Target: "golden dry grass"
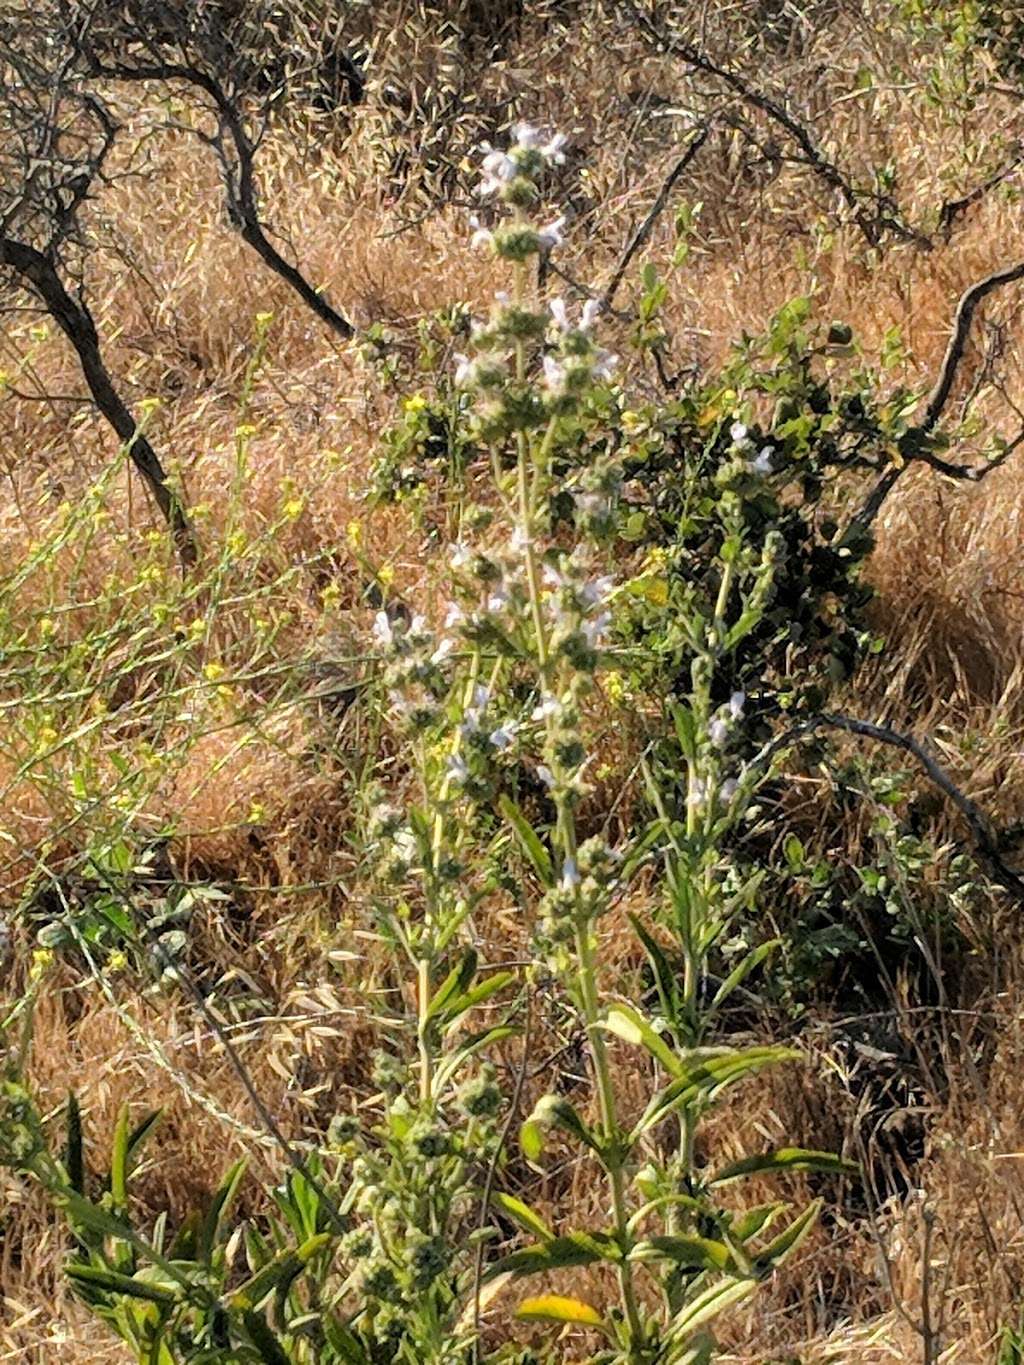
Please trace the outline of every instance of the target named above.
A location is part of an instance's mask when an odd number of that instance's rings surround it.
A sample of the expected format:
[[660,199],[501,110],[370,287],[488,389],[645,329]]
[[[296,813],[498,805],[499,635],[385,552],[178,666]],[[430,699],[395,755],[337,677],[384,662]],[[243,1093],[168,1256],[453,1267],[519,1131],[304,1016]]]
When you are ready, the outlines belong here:
[[[6,715],[16,720],[0,747],[3,902],[12,907],[39,856],[57,862],[105,812],[83,812],[68,795],[70,773],[88,768],[90,791],[117,785],[109,754],[150,743],[156,771],[131,819],[136,829],[174,828],[173,851],[185,876],[230,878],[247,888],[239,914],[201,927],[201,952],[242,977],[266,1008],[238,1030],[239,1044],[268,1102],[293,1133],[321,1127],[348,1087],[361,1087],[370,1035],[361,992],[379,985],[346,844],[352,785],[348,758],[380,737],[355,718],[325,758],[317,716],[303,697],[302,664],[332,636],[357,654],[367,626],[350,546],[355,522],[366,554],[430,611],[445,577],[420,526],[400,509],[368,512],[363,494],[380,431],[398,408],[353,353],[339,347],[225,225],[215,167],[197,143],[164,133],[153,146],[160,175],[119,186],[96,208],[106,247],[89,286],[111,365],[136,401],[159,396],[150,434],[181,475],[210,564],[229,534],[240,536],[211,621],[170,676],[160,659],[140,663],[136,624],[158,639],[157,604],[180,601],[163,548],[146,545],[152,513],[123,470],[113,474],[87,554],[75,538],[22,581],[16,607],[30,641],[72,641],[110,626],[113,642],[83,696],[42,711],[5,686]],[[977,487],[911,472],[886,506],[869,570],[890,649],[853,699],[858,712],[929,733],[965,790],[1003,823],[1024,813],[1023,541],[1019,454]],[[733,134],[721,134],[685,192],[707,206],[692,260],[673,279],[667,315],[677,361],[712,364],[742,331],[755,332],[787,297],[812,290],[819,314],[852,321],[869,355],[898,324],[906,358],[892,379],[925,386],[937,368],[960,291],[1024,251],[1024,227],[1016,198],[995,192],[969,212],[948,243],[870,253],[850,228],[814,239],[805,230],[821,192],[802,169],[768,176]],[[930,1112],[926,1150],[912,1177],[938,1215],[931,1283],[944,1285],[946,1365],[992,1360],[998,1331],[1019,1309],[1024,1265],[1021,935],[1002,922],[998,963],[964,1015],[949,1020],[950,1084]],[[182,1213],[243,1149],[274,1165],[223,1055],[185,1002],[141,999],[117,975],[104,982],[56,971],[38,1009],[31,1078],[54,1115],[71,1085],[81,1096],[88,1135],[102,1153],[119,1105],[166,1106],[157,1170],[140,1187],[148,1205]],[[464,243],[464,214],[451,208],[412,209],[381,173],[388,104],[370,100],[340,149],[300,163],[282,137],[264,158],[264,199],[304,268],[360,325],[383,319],[402,337],[422,314],[462,300],[482,305],[501,281]],[[561,44],[528,23],[511,60],[485,78],[537,120],[568,128],[588,154],[585,202],[563,264],[590,281],[605,279],[632,224],[643,214],[673,155],[659,126],[635,116],[639,101],[686,102],[690,78],[594,13]],[[985,139],[1022,129],[1016,104],[993,94],[957,127],[921,87],[935,50],[900,47],[882,4],[844,9],[777,78],[797,85],[835,151],[860,169],[893,157],[911,217],[972,184]],[[921,1359],[921,1339],[904,1318],[920,1314],[922,1199],[881,1208],[876,1227],[891,1273],[863,1217],[820,1227],[802,1258],[722,1334],[729,1360],[871,1365]],[[0,406],[5,462],[0,508],[1,561],[16,565],[55,532],[113,453],[109,435],[88,409],[6,397]],[[31,1186],[4,1179],[0,1360],[81,1364],[125,1358],[69,1296],[59,1272],[65,1247],[58,1220]],[[822,1019],[819,1064],[765,1084],[718,1117],[712,1135],[724,1157],[774,1137],[840,1147],[853,1129],[854,1105]],[[82,385],[64,345],[21,319],[7,330],[0,359],[22,389],[75,395]],[[1010,398],[1021,401],[1019,293],[986,308],[988,328],[1000,325],[1000,375]],[[602,1194],[579,1167],[559,1187],[532,1192],[553,1217],[599,1209]],[[259,311],[274,312],[264,363],[244,414],[241,390]],[[639,959],[608,925],[609,988],[629,991]],[[838,100],[862,63],[908,73],[862,98]],[[113,584],[133,582],[147,554],[155,567],[128,620]],[[230,498],[240,420],[253,428],[238,506]],[[45,762],[35,759],[40,724],[80,737]],[[9,1000],[21,993],[29,947],[21,938],[3,987]],[[992,1039],[983,1071],[959,1055],[976,1028]],[[599,717],[611,758],[623,758],[620,715]],[[518,927],[501,919],[485,928],[491,944],[514,948]],[[618,1072],[627,1109],[643,1093],[623,1054]],[[666,214],[644,256],[663,261],[671,238]],[[940,814],[931,831],[940,843],[963,835],[955,819]],[[262,649],[254,621],[273,617],[272,648]],[[1005,425],[1006,403],[994,390],[984,412]],[[356,944],[357,961],[331,960],[331,950]],[[188,705],[153,701],[177,686]]]

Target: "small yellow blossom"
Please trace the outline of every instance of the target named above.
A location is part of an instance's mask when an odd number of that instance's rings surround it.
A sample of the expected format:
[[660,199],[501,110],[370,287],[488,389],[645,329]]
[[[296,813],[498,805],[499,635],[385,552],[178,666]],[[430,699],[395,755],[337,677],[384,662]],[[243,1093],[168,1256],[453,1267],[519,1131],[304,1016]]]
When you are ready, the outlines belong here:
[[347,525],[346,530],[346,535],[348,542],[353,548],[357,548],[362,544],[363,536],[362,526],[358,521],[350,520]]
[[404,408],[407,413],[416,413],[424,410],[427,406],[427,399],[421,394],[416,394],[404,401]]
[[285,503],[282,510],[285,517],[290,520],[296,520],[302,513],[305,506],[305,502],[303,498],[292,498]]
[[54,962],[54,955],[52,949],[38,948],[33,951],[31,965],[30,976],[33,981],[38,980]]
[[224,665],[216,661],[212,661],[204,665],[203,670],[203,675],[208,681],[213,682],[224,676],[227,670]]

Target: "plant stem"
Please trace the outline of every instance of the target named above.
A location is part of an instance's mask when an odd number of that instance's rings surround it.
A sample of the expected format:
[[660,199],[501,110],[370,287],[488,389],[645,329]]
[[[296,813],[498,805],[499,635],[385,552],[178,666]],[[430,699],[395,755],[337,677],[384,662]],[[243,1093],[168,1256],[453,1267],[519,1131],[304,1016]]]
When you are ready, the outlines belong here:
[[432,1084],[432,1061],[427,1035],[427,1016],[430,1004],[430,960],[421,958],[418,964],[418,1037],[420,1088],[420,1099],[425,1105],[430,1101]]

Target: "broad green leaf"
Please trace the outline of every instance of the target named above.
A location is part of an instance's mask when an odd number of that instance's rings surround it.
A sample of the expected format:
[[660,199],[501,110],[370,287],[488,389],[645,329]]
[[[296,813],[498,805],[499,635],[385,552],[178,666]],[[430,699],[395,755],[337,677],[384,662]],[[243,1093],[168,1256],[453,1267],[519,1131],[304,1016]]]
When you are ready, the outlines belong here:
[[637,1011],[623,1004],[615,1004],[608,1009],[603,1027],[626,1042],[643,1047],[656,1059],[669,1074],[678,1077],[683,1069],[679,1058],[664,1041],[649,1022]]
[[713,1185],[721,1185],[751,1175],[782,1171],[804,1171],[831,1174],[856,1174],[859,1169],[858,1165],[832,1153],[799,1148],[784,1148],[742,1159],[723,1168],[709,1183]]
[[528,1162],[535,1165],[539,1160],[542,1154],[545,1140],[545,1130],[535,1120],[528,1119],[520,1126],[519,1135],[519,1141],[521,1149]]
[[652,1237],[637,1243],[630,1253],[630,1259],[640,1261],[669,1260],[685,1268],[712,1270],[721,1270],[735,1268],[734,1259],[728,1247],[720,1242],[696,1236],[691,1237],[666,1235]]
[[720,985],[711,1003],[711,1010],[718,1008],[759,964],[782,943],[781,938],[775,938],[760,945],[742,958]]
[[539,1099],[532,1112],[520,1129],[520,1144],[529,1161],[536,1162],[543,1148],[546,1132],[554,1128],[567,1132],[596,1152],[600,1152],[600,1145],[595,1136],[579,1116],[573,1105],[562,1096],[547,1094]]
[[507,796],[501,795],[498,802],[499,810],[514,832],[539,881],[547,888],[554,885],[554,875],[550,855],[528,819],[518,805]]
[[746,1212],[737,1218],[731,1229],[733,1236],[743,1243],[760,1232],[772,1222],[786,1208],[785,1204],[777,1202],[758,1206]]
[[242,1158],[231,1166],[214,1195],[202,1223],[198,1237],[199,1257],[206,1265],[210,1263],[221,1227],[236,1197],[247,1166],[247,1158]]
[[519,1275],[539,1273],[570,1267],[586,1266],[601,1261],[621,1262],[621,1251],[616,1240],[608,1234],[592,1234],[579,1232],[558,1237],[525,1247],[511,1253],[495,1264],[486,1274],[485,1279],[489,1281],[495,1276],[508,1274]]
[[525,1321],[546,1321],[604,1328],[603,1320],[599,1312],[589,1304],[579,1299],[552,1294],[526,1298],[515,1311],[516,1318]]
[[538,1214],[522,1201],[502,1192],[491,1195],[491,1203],[499,1208],[519,1226],[543,1241],[553,1240],[554,1235]]

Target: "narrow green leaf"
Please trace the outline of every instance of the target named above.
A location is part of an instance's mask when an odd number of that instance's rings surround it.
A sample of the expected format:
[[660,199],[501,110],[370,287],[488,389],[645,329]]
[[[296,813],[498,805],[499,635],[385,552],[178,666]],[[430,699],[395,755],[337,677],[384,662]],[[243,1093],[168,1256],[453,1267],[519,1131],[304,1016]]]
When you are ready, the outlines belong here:
[[116,1208],[124,1208],[127,1204],[127,1180],[129,1127],[128,1123],[129,1117],[127,1104],[123,1104],[119,1111],[113,1138],[110,1171],[110,1185],[112,1201]]
[[465,992],[476,973],[478,962],[478,955],[474,949],[469,947],[433,995],[426,1014],[426,1020],[430,1021],[436,1018],[452,998]]
[[113,1295],[124,1295],[162,1305],[171,1305],[181,1300],[182,1292],[164,1286],[145,1282],[133,1277],[105,1268],[82,1263],[72,1263],[66,1266],[66,1274],[77,1284],[102,1290]]
[[259,1314],[248,1310],[243,1313],[243,1320],[246,1331],[265,1365],[291,1365],[291,1357],[286,1353],[276,1337]]
[[829,1174],[856,1175],[859,1170],[858,1165],[832,1153],[799,1148],[785,1148],[748,1157],[726,1166],[711,1179],[710,1184],[721,1185],[751,1175],[783,1171],[815,1172]]
[[736,1303],[749,1296],[757,1287],[757,1279],[728,1276],[715,1282],[695,1298],[679,1312],[664,1334],[664,1343],[667,1347],[682,1344],[700,1328]]
[[681,751],[686,759],[692,762],[696,756],[696,724],[692,710],[678,702],[669,702],[669,708]]
[[310,1260],[330,1243],[331,1236],[321,1232],[296,1248],[287,1248],[278,1253],[261,1269],[229,1296],[228,1302],[232,1308],[242,1311],[255,1307],[283,1281],[291,1280]]
[[507,971],[494,973],[469,990],[449,1002],[446,1008],[437,1014],[443,1029],[447,1030],[465,1013],[483,1003],[514,979],[514,973]]
[[630,1259],[640,1261],[669,1260],[684,1268],[711,1270],[735,1269],[734,1258],[725,1244],[705,1238],[666,1235],[653,1237],[637,1243],[630,1253]]
[[806,1237],[817,1218],[822,1206],[822,1200],[816,1200],[786,1229],[757,1254],[757,1266],[765,1272],[773,1271],[785,1263],[795,1252]]
[[83,1137],[80,1107],[75,1092],[69,1092],[68,1099],[66,1129],[65,1164],[69,1184],[76,1193],[83,1195],[85,1186]]
[[498,1192],[491,1195],[491,1203],[499,1208],[521,1228],[543,1241],[553,1240],[554,1235],[538,1214],[522,1201],[502,1192]]
[[775,938],[760,945],[742,958],[738,965],[732,970],[719,987],[711,1003],[711,1010],[717,1009],[761,962],[782,943],[781,938]]
[[520,1032],[517,1027],[502,1025],[472,1036],[439,1063],[433,1075],[433,1089],[435,1096],[441,1095],[452,1077],[460,1066],[481,1050]]
[[498,1275],[512,1274],[517,1276],[545,1272],[563,1268],[584,1266],[602,1261],[621,1262],[621,1251],[615,1239],[607,1234],[591,1234],[579,1232],[555,1238],[514,1251],[494,1265],[486,1274],[485,1279],[489,1280]]
[[683,1069],[680,1059],[665,1042],[649,1022],[639,1012],[626,1005],[616,1004],[609,1008],[603,1026],[610,1032],[627,1042],[644,1047],[655,1060],[671,1075],[678,1077]]
[[697,1103],[710,1101],[723,1090],[765,1067],[800,1058],[800,1054],[794,1050],[782,1047],[753,1047],[740,1050],[728,1050],[712,1055],[706,1055],[691,1064],[683,1058],[682,1074],[655,1094],[631,1134],[630,1141],[635,1142],[639,1136],[680,1109]]
[[673,967],[666,952],[636,915],[630,913],[629,919],[642,944],[651,965],[662,1011],[669,1020],[676,1019],[678,1014],[679,988],[679,974]]
[[542,885],[550,888],[554,883],[554,874],[550,855],[528,819],[518,805],[504,794],[498,800],[499,810],[514,832],[523,851]]
[[206,1265],[210,1264],[221,1227],[236,1197],[247,1166],[247,1158],[241,1158],[232,1165],[215,1193],[201,1225],[198,1238],[199,1258]]

